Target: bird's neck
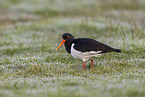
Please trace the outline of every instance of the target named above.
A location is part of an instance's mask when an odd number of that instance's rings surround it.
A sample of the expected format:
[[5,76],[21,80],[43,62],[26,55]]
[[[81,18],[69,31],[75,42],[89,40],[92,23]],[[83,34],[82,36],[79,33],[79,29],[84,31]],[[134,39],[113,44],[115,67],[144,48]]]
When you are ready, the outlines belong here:
[[65,48],[68,53],[71,53],[71,46],[73,42],[74,39],[71,39],[65,42]]

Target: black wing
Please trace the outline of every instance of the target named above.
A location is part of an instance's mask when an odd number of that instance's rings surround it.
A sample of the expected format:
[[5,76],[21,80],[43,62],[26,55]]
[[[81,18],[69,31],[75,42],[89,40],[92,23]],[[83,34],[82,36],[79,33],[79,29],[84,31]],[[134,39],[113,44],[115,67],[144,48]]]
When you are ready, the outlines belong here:
[[105,53],[118,50],[120,49],[115,49],[107,45],[92,39],[86,38],[79,38],[77,39],[76,39],[72,42],[75,44],[74,47],[76,50],[84,52],[91,51],[103,51],[100,53]]

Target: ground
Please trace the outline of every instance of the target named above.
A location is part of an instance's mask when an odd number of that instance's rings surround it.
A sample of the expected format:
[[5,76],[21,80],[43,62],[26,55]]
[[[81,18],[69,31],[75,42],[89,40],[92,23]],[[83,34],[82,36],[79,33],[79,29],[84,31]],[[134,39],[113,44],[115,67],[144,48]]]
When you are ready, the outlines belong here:
[[[68,97],[145,97],[145,48],[145,0],[107,0],[109,1],[101,0],[36,0],[1,0],[0,3],[0,97],[51,97],[55,96],[59,97],[63,96]],[[76,38],[81,37],[92,38],[116,48],[120,48],[123,53],[112,53],[106,54],[99,58],[94,58],[94,68],[91,70],[91,60],[87,61],[84,71],[80,71],[84,63],[80,60],[76,60],[69,54],[65,50],[63,45],[57,52],[56,48],[62,40],[61,35],[66,32],[72,33]]]

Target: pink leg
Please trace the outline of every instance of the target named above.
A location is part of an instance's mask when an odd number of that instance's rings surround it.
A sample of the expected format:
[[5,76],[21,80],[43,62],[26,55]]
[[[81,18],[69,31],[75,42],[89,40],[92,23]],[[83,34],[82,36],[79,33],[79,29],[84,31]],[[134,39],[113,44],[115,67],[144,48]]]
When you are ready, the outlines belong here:
[[94,62],[92,58],[91,60],[92,66],[92,70],[93,68]]
[[83,65],[82,72],[86,64],[84,60]]

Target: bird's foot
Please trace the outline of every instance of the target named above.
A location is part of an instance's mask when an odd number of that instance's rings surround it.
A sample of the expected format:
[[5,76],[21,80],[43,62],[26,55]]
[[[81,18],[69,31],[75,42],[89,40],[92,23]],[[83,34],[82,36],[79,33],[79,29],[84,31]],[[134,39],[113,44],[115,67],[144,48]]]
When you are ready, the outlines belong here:
[[92,70],[93,68],[94,62],[92,58],[91,60],[92,66]]

